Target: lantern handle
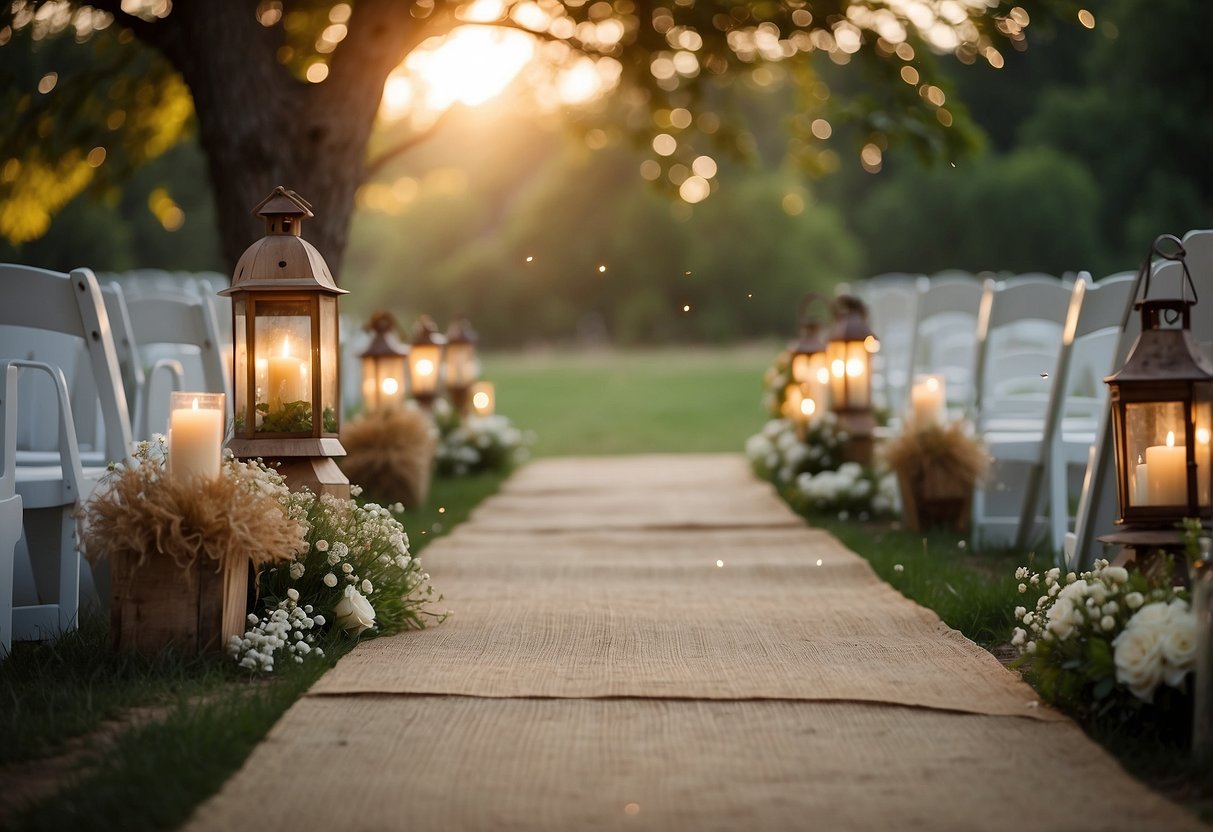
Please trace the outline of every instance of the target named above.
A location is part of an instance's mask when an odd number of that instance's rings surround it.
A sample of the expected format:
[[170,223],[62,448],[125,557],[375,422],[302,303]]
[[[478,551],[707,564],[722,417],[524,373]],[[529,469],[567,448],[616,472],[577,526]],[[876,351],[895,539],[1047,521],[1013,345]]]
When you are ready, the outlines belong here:
[[828,312],[831,309],[829,299],[822,294],[814,291],[808,291],[802,297],[797,306],[796,320],[799,325],[804,326],[814,323],[821,325],[826,318],[821,316],[810,319],[808,313],[815,303]]
[[[1164,234],[1159,236],[1152,242],[1150,251],[1142,263],[1138,273],[1138,284],[1142,287],[1139,305],[1148,298],[1152,274],[1151,263],[1156,255],[1166,260],[1180,262],[1183,271],[1184,281],[1182,287],[1182,302],[1188,303],[1187,295],[1190,288],[1192,296],[1191,304],[1195,305],[1198,301],[1196,288],[1186,261],[1186,251],[1181,240],[1172,234]],[[1168,243],[1173,244],[1173,250],[1167,250],[1162,247]]]

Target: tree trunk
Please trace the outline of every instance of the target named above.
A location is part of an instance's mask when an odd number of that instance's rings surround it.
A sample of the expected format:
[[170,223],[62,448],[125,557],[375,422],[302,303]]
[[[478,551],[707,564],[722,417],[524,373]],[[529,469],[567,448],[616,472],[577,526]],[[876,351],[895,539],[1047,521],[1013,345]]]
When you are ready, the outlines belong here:
[[138,35],[160,50],[181,73],[193,96],[201,146],[207,158],[224,258],[231,269],[248,246],[263,235],[262,223],[249,212],[279,184],[296,191],[313,205],[316,217],[304,226],[303,235],[320,250],[338,282],[357,190],[365,171],[365,155],[387,76],[419,42],[447,23],[432,18],[421,22],[409,16],[410,4],[381,0],[360,0],[348,25],[348,36],[333,55],[328,78],[319,85],[297,80],[276,58],[282,44],[281,27],[264,28],[256,19],[254,2],[202,2],[179,0],[167,19],[137,29]]

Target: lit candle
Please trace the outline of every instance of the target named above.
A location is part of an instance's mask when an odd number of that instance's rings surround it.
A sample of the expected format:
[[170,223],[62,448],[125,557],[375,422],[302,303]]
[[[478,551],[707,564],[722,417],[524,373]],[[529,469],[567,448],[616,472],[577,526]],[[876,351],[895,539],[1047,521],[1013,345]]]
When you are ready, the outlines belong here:
[[932,375],[915,382],[911,390],[911,421],[916,427],[921,428],[937,425],[942,421],[944,413],[944,381],[942,377]]
[[185,481],[196,477],[215,478],[219,475],[224,423],[224,394],[172,392],[169,431],[169,453],[170,475],[174,481]]
[[1134,496],[1133,505],[1143,506],[1149,504],[1148,489],[1147,485],[1148,479],[1147,467],[1139,455],[1137,464],[1135,468]]
[[493,415],[495,402],[495,394],[494,385],[487,381],[481,381],[473,384],[470,391],[472,407],[475,414],[482,416]]
[[1211,448],[1210,443],[1211,433],[1208,427],[1198,427],[1195,432],[1196,442],[1196,454],[1198,494],[1198,503],[1203,506],[1210,504],[1210,476]]
[[282,344],[282,354],[278,356],[270,356],[267,365],[267,391],[269,411],[281,410],[286,403],[308,399],[305,390],[305,369],[301,358],[290,355],[290,343],[288,338],[284,338]]
[[1147,505],[1183,505],[1187,504],[1186,446],[1175,446],[1174,431],[1168,431],[1166,445],[1150,446],[1146,448],[1145,463],[1148,470],[1147,485]]
[[795,421],[803,421],[803,416],[801,408],[803,396],[800,385],[795,382],[791,382],[785,389],[785,394],[784,413],[785,417]]

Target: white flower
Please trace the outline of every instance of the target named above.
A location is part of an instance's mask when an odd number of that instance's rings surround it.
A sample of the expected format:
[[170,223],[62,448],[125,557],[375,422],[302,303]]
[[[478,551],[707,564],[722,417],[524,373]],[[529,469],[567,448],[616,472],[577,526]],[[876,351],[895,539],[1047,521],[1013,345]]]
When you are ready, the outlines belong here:
[[318,627],[322,626],[326,623],[326,619],[322,615],[318,614],[313,617],[314,624]]
[[896,564],[892,567],[896,573],[900,573],[904,571],[904,566],[901,564]]
[[338,579],[335,574],[330,572],[325,575],[323,579],[323,583],[328,587],[333,588],[338,584]]
[[1020,647],[1025,643],[1027,632],[1021,628],[1015,628],[1013,634],[1011,642],[1012,646]]
[[1135,626],[1132,618],[1128,625],[1113,641],[1117,681],[1126,685],[1135,696],[1147,702],[1152,702],[1154,691],[1163,677],[1163,665],[1158,632],[1151,626]]
[[290,578],[293,580],[298,580],[305,574],[305,565],[301,562],[295,561],[290,564],[289,571]]
[[334,609],[335,624],[355,636],[374,626],[375,612],[369,601],[354,586],[346,586],[343,596]]
[[1101,572],[1112,581],[1117,584],[1125,584],[1128,580],[1128,572],[1124,567],[1114,566],[1107,566]]
[[340,555],[335,551],[330,551],[325,561],[330,565],[334,565],[338,564],[341,560]]
[[372,582],[368,579],[364,579],[361,584],[361,589],[363,593],[368,595],[373,593],[373,587]]
[[1026,584],[1022,583],[1019,583],[1017,588],[1019,593],[1022,594],[1026,592],[1027,588]]
[[316,541],[315,546],[316,550],[321,552],[325,552],[329,550],[329,544],[326,540],[322,539]]
[[1022,620],[1026,612],[1025,608],[1021,606],[1017,606],[1014,611],[1014,616],[1016,620]]
[[287,596],[290,600],[294,602],[298,602],[300,595],[297,589],[293,588],[287,588]]
[[1166,629],[1160,642],[1161,653],[1166,665],[1164,669],[1164,680],[1169,686],[1178,687],[1182,685],[1184,677],[1194,666],[1196,650],[1197,625],[1195,616],[1188,609],[1184,601],[1177,599],[1170,604]]
[[1072,615],[1074,611],[1073,605],[1069,598],[1059,597],[1049,609],[1046,615],[1048,621],[1047,626],[1048,630],[1062,640],[1068,637],[1073,629]]
[[1105,631],[1111,631],[1115,626],[1115,619],[1110,615],[1104,615],[1100,621],[1100,627]]

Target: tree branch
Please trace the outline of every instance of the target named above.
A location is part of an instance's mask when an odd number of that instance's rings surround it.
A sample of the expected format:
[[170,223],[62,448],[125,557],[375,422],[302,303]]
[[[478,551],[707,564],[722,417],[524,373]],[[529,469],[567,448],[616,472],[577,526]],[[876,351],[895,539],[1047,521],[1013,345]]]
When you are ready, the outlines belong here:
[[364,167],[363,181],[368,181],[389,163],[412,149],[428,140],[439,131],[448,120],[458,104],[454,104],[439,115],[431,125],[421,132],[411,134],[368,161]]

